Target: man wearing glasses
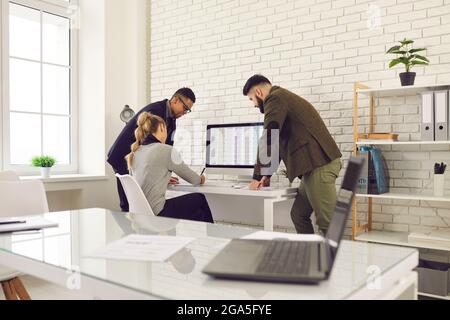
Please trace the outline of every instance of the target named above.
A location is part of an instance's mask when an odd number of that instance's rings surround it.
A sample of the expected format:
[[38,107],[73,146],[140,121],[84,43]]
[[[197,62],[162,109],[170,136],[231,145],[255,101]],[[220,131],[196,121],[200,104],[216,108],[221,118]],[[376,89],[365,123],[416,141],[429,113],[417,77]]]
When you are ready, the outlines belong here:
[[[168,99],[150,104],[137,113],[132,120],[130,120],[122,131],[109,151],[107,161],[112,167],[115,173],[123,175],[128,173],[127,164],[125,158],[130,152],[130,148],[135,140],[135,131],[137,127],[137,120],[143,112],[149,112],[164,119],[167,127],[167,144],[174,146],[174,137],[176,129],[176,120],[181,117],[191,112],[196,101],[196,97],[193,91],[188,88],[180,88],[169,101]],[[129,208],[126,196],[119,179],[117,183],[121,209],[125,212],[128,212]],[[179,183],[177,179],[173,178],[170,183],[173,184]]]

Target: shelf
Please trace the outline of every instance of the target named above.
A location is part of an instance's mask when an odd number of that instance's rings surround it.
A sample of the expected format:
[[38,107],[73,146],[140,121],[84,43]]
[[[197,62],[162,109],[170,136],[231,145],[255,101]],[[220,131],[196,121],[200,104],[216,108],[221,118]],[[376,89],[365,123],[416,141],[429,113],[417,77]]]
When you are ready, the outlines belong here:
[[357,92],[360,94],[377,97],[399,96],[412,95],[418,94],[422,92],[429,91],[434,90],[432,91],[443,90],[450,90],[450,84],[436,84],[434,85],[417,85],[405,87],[378,88],[376,89],[359,89]]
[[38,176],[20,176],[21,180],[29,181],[32,180],[38,180],[43,182],[46,192],[65,191],[72,191],[81,190],[86,187],[86,183],[91,182],[101,181],[105,181],[109,179],[109,177],[103,174],[96,175],[80,174],[72,174],[70,175],[53,175],[48,179],[43,179]]
[[66,175],[53,175],[49,178],[48,179],[44,179],[39,176],[20,176],[21,180],[40,180],[44,183],[49,183],[72,182],[76,182],[95,181],[108,180],[108,176],[104,174],[92,175],[94,174],[68,174]]
[[421,296],[433,298],[438,299],[446,300],[450,300],[450,295],[448,296],[442,296],[419,292],[418,295]]
[[[383,97],[408,96],[418,95],[424,92],[429,91],[450,90],[450,83],[418,85],[403,87],[370,88],[366,84],[355,82],[354,110],[354,124],[353,124],[355,136],[355,154],[359,146],[379,145],[392,146],[398,145],[411,146],[446,146],[450,145],[450,141],[407,141],[377,140],[373,139],[363,140],[359,138],[363,136],[358,133],[358,103],[360,96],[370,97],[369,113],[369,132],[374,134],[375,124],[375,112],[376,98]],[[362,229],[362,226],[358,227],[358,221],[357,210],[353,210],[353,220],[352,229],[355,240],[410,247],[432,249],[444,251],[450,251],[450,245],[434,244],[425,243],[416,241],[409,243],[409,233],[395,232],[374,231],[355,236],[358,231]],[[426,190],[422,193],[412,192],[407,188],[392,188],[390,193],[379,195],[357,194],[356,197],[370,199],[387,199],[413,201],[450,202],[450,194],[440,197],[434,196],[432,191]],[[373,213],[371,209],[373,203],[369,200],[368,223],[365,227],[372,230]]]
[[421,194],[412,194],[392,193],[388,193],[380,195],[364,194],[358,194],[355,196],[363,198],[384,199],[409,200],[424,201],[450,202],[450,195],[448,196],[441,197],[437,197],[433,195]]
[[450,141],[377,141],[372,140],[368,141],[359,141],[355,144],[362,146],[367,145],[450,145]]
[[408,240],[409,233],[407,232],[376,231],[372,231],[358,235],[355,239],[358,241],[374,243],[378,243],[392,245],[417,248],[428,249],[443,251],[450,251],[450,246],[446,246],[437,244],[422,243],[418,242],[410,243]]

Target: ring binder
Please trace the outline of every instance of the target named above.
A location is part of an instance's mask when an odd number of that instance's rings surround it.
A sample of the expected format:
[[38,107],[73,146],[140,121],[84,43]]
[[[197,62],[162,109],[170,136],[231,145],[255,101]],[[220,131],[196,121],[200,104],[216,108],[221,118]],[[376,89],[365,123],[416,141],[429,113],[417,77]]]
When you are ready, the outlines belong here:
[[424,92],[422,95],[422,120],[421,135],[423,141],[434,141],[435,137],[434,128],[435,123],[434,116],[434,92]]
[[435,141],[448,141],[449,135],[449,130],[448,123],[449,119],[448,104],[448,91],[437,91],[434,93],[435,109]]

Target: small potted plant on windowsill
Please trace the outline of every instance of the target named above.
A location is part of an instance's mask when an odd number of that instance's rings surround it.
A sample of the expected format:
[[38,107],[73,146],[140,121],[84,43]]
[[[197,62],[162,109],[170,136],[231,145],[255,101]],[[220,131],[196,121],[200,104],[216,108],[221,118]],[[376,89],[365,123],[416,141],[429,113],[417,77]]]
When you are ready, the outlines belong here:
[[411,69],[416,65],[429,65],[430,61],[425,57],[417,53],[428,50],[424,48],[420,48],[414,49],[412,46],[415,41],[405,38],[404,40],[400,41],[400,45],[395,46],[391,48],[387,51],[387,54],[393,54],[397,55],[397,58],[392,60],[389,65],[389,68],[392,68],[399,64],[404,64],[406,68],[406,73],[400,73],[400,77],[402,86],[410,86],[414,85],[416,76],[416,72],[411,72]]
[[41,169],[41,177],[44,179],[49,179],[50,177],[50,171],[52,167],[56,164],[56,159],[50,156],[35,156],[37,157],[33,157],[31,163],[33,167],[37,167]]

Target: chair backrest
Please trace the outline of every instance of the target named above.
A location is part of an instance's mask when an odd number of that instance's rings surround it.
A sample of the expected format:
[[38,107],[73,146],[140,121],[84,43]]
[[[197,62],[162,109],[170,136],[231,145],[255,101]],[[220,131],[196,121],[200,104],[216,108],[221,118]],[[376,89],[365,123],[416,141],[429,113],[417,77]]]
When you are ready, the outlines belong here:
[[137,214],[141,214],[154,215],[154,213],[150,206],[146,197],[141,188],[137,182],[132,176],[128,175],[122,175],[116,174],[116,177],[120,180],[128,201],[129,205],[129,212]]
[[20,181],[20,179],[18,175],[15,172],[11,171],[4,171],[0,172],[0,181]]
[[9,182],[0,181],[0,203],[1,205],[0,216],[7,217],[13,217],[47,213],[49,212],[48,204],[44,186],[42,182],[38,180],[34,181],[19,181]]

